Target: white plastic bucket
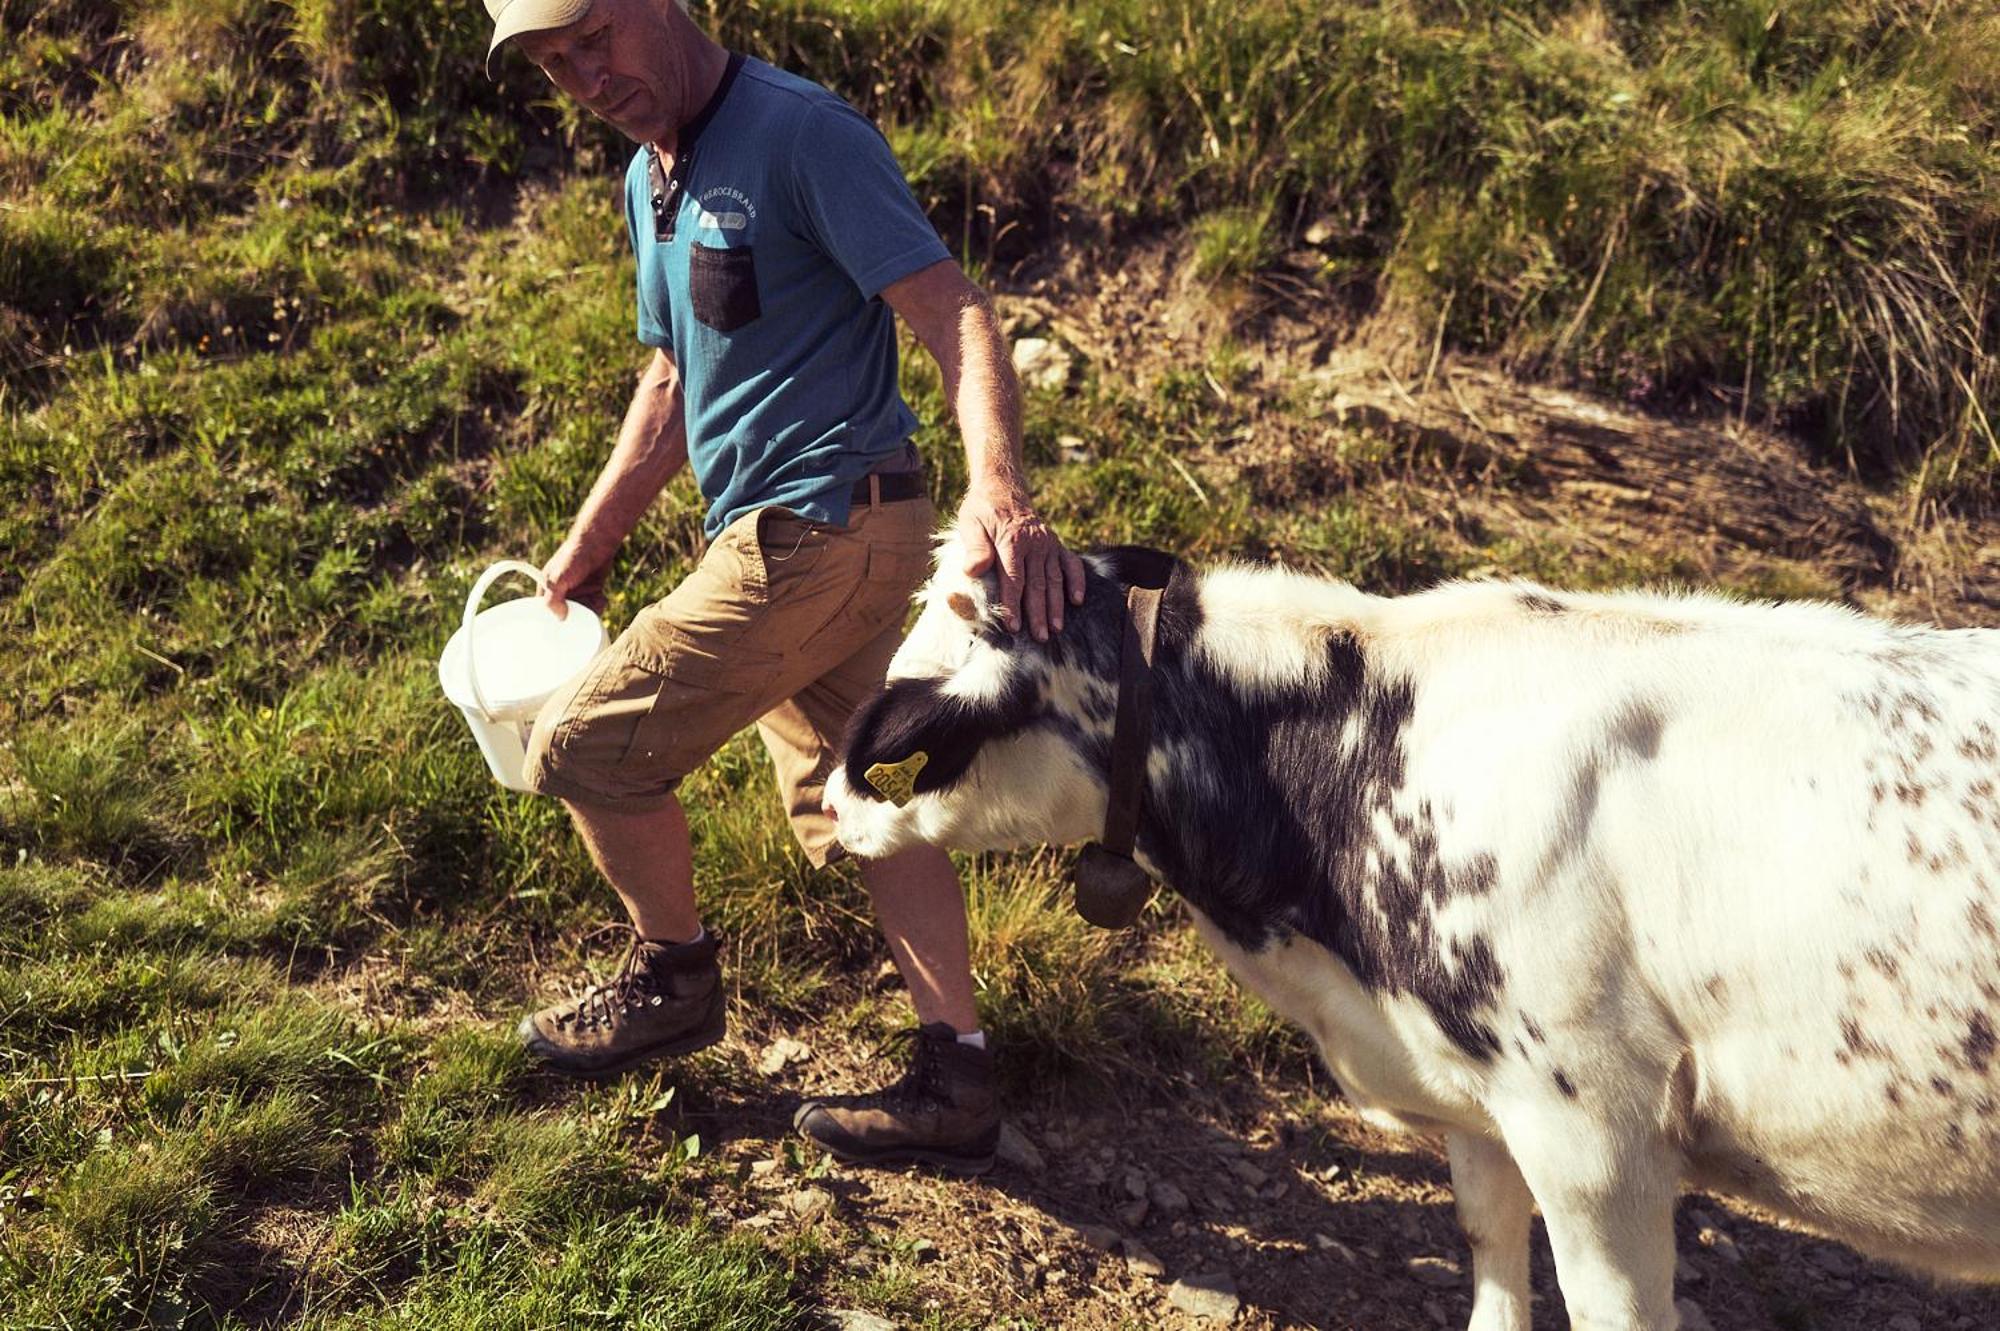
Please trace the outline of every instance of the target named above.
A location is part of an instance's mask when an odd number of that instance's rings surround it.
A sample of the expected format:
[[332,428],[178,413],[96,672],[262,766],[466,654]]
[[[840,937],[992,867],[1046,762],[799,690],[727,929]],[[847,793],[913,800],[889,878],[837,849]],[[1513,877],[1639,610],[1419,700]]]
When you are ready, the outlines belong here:
[[[524,775],[525,747],[534,719],[541,706],[604,647],[609,637],[597,614],[576,601],[568,601],[566,618],[558,619],[540,598],[547,585],[541,569],[521,561],[507,560],[492,565],[478,579],[468,595],[461,627],[449,640],[439,660],[439,680],[447,698],[461,710],[494,777],[504,788],[529,791]],[[506,601],[482,612],[478,607],[491,584],[508,573],[520,573],[535,580],[539,595]]]

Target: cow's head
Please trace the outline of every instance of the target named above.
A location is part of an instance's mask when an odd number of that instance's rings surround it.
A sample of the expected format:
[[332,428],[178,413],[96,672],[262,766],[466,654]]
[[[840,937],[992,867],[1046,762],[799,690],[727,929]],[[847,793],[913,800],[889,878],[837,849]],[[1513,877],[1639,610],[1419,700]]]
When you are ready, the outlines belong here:
[[857,713],[847,732],[844,764],[830,776],[824,797],[842,845],[853,855],[879,859],[921,841],[966,850],[1083,841],[1098,835],[1103,825],[1126,588],[1133,583],[1164,584],[1173,558],[1157,551],[1123,548],[1087,555],[1085,603],[1065,610],[1065,627],[1044,643],[1005,630],[999,621],[996,580],[960,572],[956,545],[945,545],[934,577],[919,594],[921,616],[889,667],[884,690]]

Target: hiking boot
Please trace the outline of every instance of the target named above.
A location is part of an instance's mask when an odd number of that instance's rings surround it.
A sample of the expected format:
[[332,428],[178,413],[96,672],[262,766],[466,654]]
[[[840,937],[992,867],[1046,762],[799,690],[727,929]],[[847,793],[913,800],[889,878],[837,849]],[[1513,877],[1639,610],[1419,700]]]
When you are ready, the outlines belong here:
[[529,1053],[553,1070],[582,1077],[608,1077],[651,1059],[693,1052],[717,1043],[724,1036],[724,999],[715,937],[708,935],[688,944],[659,943],[636,938],[617,974],[606,984],[591,986],[581,995],[538,1011],[523,1019],[517,1030]]
[[875,1165],[925,1164],[961,1175],[982,1174],[993,1166],[1000,1125],[993,1053],[958,1041],[950,1025],[934,1023],[902,1032],[892,1042],[910,1045],[910,1068],[900,1080],[881,1091],[859,1096],[820,1097],[801,1105],[793,1119],[795,1129],[845,1162]]

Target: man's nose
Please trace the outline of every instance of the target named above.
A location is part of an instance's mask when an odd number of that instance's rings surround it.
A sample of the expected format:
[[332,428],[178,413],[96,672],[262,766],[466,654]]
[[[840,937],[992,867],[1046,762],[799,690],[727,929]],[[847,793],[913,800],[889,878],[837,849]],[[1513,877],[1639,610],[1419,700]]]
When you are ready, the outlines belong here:
[[607,81],[608,65],[601,57],[585,56],[572,59],[570,67],[580,99],[594,106],[598,103]]

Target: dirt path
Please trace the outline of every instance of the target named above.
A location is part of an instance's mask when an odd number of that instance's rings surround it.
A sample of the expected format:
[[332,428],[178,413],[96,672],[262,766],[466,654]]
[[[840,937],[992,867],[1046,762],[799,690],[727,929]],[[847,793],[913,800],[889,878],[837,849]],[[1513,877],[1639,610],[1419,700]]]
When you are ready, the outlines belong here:
[[[841,1271],[911,1281],[916,1304],[978,1325],[1107,1328],[1220,1326],[1325,1331],[1431,1331],[1462,1326],[1470,1310],[1469,1252],[1452,1209],[1447,1168],[1433,1143],[1373,1130],[1325,1082],[1303,1067],[1262,1075],[1246,1068],[1226,1083],[1175,1090],[1115,1085],[1096,1104],[1016,1103],[1007,1156],[991,1176],[973,1181],[800,1163],[786,1147],[790,1106],[817,1089],[852,1088],[880,1074],[836,1041],[769,1027],[728,1049],[730,1092],[693,1091],[678,1122],[731,1164],[705,1196],[716,1219],[774,1236],[810,1234],[834,1248]],[[1678,1292],[1718,1331],[1965,1331],[2000,1327],[2000,1291],[1943,1290],[1724,1200],[1690,1194],[1678,1212]],[[1546,1240],[1537,1224],[1534,1261],[1538,1331],[1565,1326]],[[795,1033],[811,1052],[766,1084],[753,1070],[772,1040]],[[1182,1281],[1230,1291],[1211,1320],[1183,1309]]]

